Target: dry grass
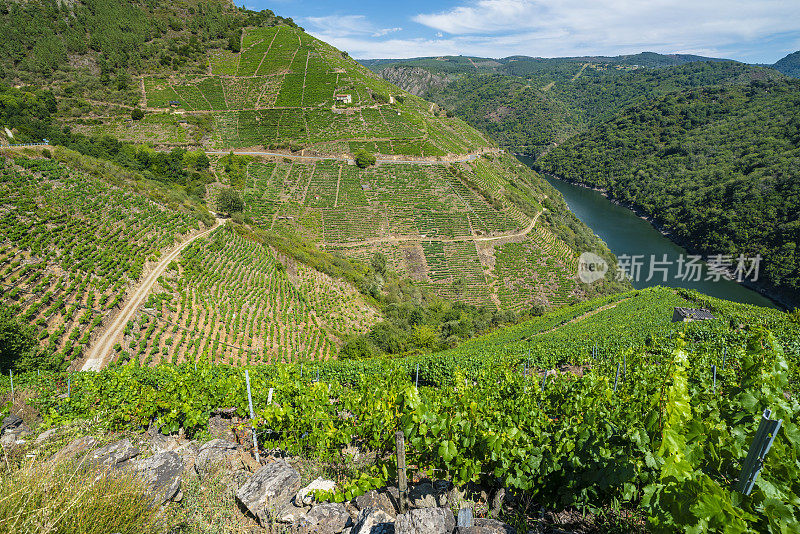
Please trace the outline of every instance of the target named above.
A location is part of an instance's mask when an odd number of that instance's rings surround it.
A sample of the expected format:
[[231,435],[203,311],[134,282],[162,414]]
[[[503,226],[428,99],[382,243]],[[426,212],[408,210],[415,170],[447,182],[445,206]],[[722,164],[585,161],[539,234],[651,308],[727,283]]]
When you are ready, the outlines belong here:
[[109,474],[100,474],[80,463],[69,460],[48,462],[30,462],[22,467],[9,471],[6,463],[0,473],[0,533],[31,534],[106,534],[115,533],[146,534],[166,531],[158,507],[153,506],[140,481],[131,472],[119,471]]

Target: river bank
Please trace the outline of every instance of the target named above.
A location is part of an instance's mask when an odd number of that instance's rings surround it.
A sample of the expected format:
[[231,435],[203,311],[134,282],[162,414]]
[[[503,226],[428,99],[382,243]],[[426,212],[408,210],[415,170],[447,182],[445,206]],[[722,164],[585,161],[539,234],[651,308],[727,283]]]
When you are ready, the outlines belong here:
[[[573,212],[605,241],[611,250],[618,256],[624,254],[660,258],[665,254],[671,257],[698,253],[697,249],[665,228],[639,207],[615,199],[607,190],[571,180],[564,180],[557,176],[542,173],[546,180],[561,192]],[[729,300],[784,309],[796,306],[792,301],[760,284],[751,282],[744,283],[733,280],[710,281],[702,280],[670,280],[665,284],[674,287],[684,287]],[[657,285],[646,280],[633,284],[639,288]],[[532,167],[532,158],[519,157],[521,162]],[[709,269],[704,264],[703,279]]]

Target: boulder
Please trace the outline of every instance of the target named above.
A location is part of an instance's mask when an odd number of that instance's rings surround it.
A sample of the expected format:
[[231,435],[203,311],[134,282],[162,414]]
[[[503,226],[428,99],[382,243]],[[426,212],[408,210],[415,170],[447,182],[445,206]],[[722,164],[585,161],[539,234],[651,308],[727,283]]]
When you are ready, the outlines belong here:
[[327,503],[314,506],[305,516],[305,519],[302,525],[309,531],[324,534],[337,534],[343,531],[346,526],[351,519],[343,504],[339,503]]
[[93,448],[97,445],[97,440],[91,436],[84,436],[73,441],[59,451],[54,454],[52,458],[56,461],[75,458],[80,455]]
[[183,460],[178,453],[171,451],[156,454],[149,458],[137,461],[134,466],[135,470],[146,484],[148,491],[153,497],[153,501],[157,504],[161,504],[170,500],[174,500],[179,494],[181,486],[181,479],[184,468]]
[[265,465],[253,474],[236,492],[236,498],[239,503],[258,519],[262,525],[266,525],[268,519],[280,519],[283,515],[284,511],[289,508],[292,499],[300,488],[300,476],[298,472],[282,459]]
[[51,428],[41,433],[35,440],[35,445],[39,445],[49,440],[55,436],[58,432],[58,428]]
[[361,512],[367,509],[377,509],[382,511],[392,518],[396,517],[397,511],[389,496],[385,493],[380,493],[375,490],[370,490],[370,491],[358,497],[354,500],[356,508]]
[[414,509],[407,513],[398,515],[395,524],[395,534],[451,534],[455,526],[455,520],[451,511],[446,508],[434,508],[428,507],[424,508]]
[[11,413],[4,418],[0,424],[0,435],[8,433],[15,433],[21,431],[29,431],[28,427],[24,423],[23,419],[15,414]]
[[200,446],[195,462],[195,468],[198,474],[202,474],[207,473],[215,468],[225,468],[237,470],[243,467],[237,449],[239,445],[223,439],[215,439]]
[[509,525],[497,520],[486,518],[473,518],[474,526],[467,528],[477,529],[477,530],[461,533],[463,529],[459,528],[459,534],[516,534],[515,529]]
[[381,509],[367,507],[363,509],[359,514],[354,526],[352,527],[351,534],[394,534],[395,527],[394,518]]
[[336,483],[330,480],[319,478],[317,478],[308,485],[298,491],[295,497],[295,504],[298,506],[307,506],[313,504],[314,500],[314,493],[317,491],[331,491],[335,489]]
[[411,508],[434,508],[439,506],[437,498],[437,493],[432,483],[421,483],[412,488],[409,493],[409,501]]
[[139,449],[133,446],[131,442],[127,439],[123,439],[96,450],[89,454],[88,460],[91,464],[101,468],[112,469],[118,468],[131,459],[134,458],[140,454]]

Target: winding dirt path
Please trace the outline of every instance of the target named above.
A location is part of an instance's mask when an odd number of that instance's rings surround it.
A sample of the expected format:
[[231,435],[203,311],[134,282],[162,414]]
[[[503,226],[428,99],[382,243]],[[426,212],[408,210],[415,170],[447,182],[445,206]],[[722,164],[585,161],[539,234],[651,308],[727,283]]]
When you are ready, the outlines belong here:
[[166,269],[169,263],[177,259],[182,251],[190,244],[200,238],[205,237],[225,222],[218,218],[214,225],[208,229],[196,234],[178,245],[161,259],[152,270],[132,291],[127,298],[121,310],[104,330],[100,337],[93,343],[81,368],[82,371],[99,371],[109,363],[114,353],[113,348],[116,341],[121,337],[126,324],[131,320],[142,305],[153,286]]

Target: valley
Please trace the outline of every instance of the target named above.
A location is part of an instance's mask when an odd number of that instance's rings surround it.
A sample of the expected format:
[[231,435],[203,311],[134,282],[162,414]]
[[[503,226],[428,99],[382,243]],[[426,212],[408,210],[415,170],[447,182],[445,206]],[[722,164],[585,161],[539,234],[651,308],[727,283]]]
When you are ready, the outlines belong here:
[[[40,534],[190,534],[229,533],[409,534],[780,533],[800,531],[800,390],[799,231],[799,90],[793,53],[773,64],[750,64],[693,53],[597,55],[632,45],[559,41],[580,51],[560,57],[441,55],[408,59],[354,59],[364,41],[411,50],[466,44],[479,23],[531,29],[505,11],[493,17],[472,16],[505,3],[479,2],[405,20],[344,14],[354,7],[286,3],[284,15],[218,0],[0,0],[0,266],[0,532]],[[738,257],[762,260],[756,292],[723,277]],[[412,23],[428,32],[404,41]],[[486,45],[515,40],[479,35]],[[358,9],[389,10],[380,3]]]

